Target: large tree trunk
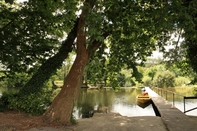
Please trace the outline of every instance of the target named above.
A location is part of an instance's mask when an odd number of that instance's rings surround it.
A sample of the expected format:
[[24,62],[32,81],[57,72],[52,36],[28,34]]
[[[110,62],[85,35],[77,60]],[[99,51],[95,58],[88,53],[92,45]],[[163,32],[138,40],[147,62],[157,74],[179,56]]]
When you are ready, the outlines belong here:
[[70,120],[72,113],[73,108],[75,100],[77,99],[80,89],[82,81],[81,82],[82,78],[83,72],[88,60],[88,57],[84,55],[80,55],[78,56],[77,56],[75,61],[70,71],[65,80],[65,83],[61,91],[60,92],[53,101],[51,105],[44,115],[44,120],[51,122],[58,122],[64,124],[70,124]]
[[28,94],[33,93],[41,91],[40,90],[43,86],[46,81],[55,73],[58,68],[60,68],[63,62],[68,56],[69,52],[73,51],[72,50],[72,46],[77,35],[78,21],[78,19],[77,19],[73,28],[69,34],[68,35],[67,39],[63,42],[61,47],[58,53],[52,57],[48,59],[45,63],[43,63],[37,71],[32,77],[20,91],[20,93],[24,94]]
[[[82,82],[82,76],[85,68],[89,60],[89,59],[92,55],[100,46],[102,42],[95,40],[91,44],[87,46],[86,44],[85,27],[85,16],[87,12],[88,14],[88,9],[91,9],[95,3],[91,1],[93,0],[86,0],[84,5],[88,5],[90,7],[88,8],[84,8],[80,16],[77,32],[77,41],[76,46],[77,44],[77,55],[73,65],[70,71],[65,80],[65,82],[62,89],[58,95],[56,97],[49,108],[45,113],[43,117],[45,121],[54,122],[58,122],[62,124],[70,124],[70,120],[72,113],[74,103],[78,97],[78,93],[79,93]],[[103,33],[102,35],[105,39],[108,35],[108,33]]]
[[[84,27],[85,23],[85,18],[84,16],[87,12],[87,8],[83,10],[80,16],[79,23],[78,22],[77,41],[76,45],[77,47],[77,55],[72,67],[70,71],[65,80],[63,87],[58,95],[56,96],[48,110],[47,110],[43,116],[44,120],[51,122],[58,122],[64,124],[70,124],[70,121],[74,104],[75,101],[78,97],[78,93],[79,93],[82,82],[82,76],[86,65],[89,59],[88,51],[86,48],[86,39]],[[87,2],[89,0],[85,1]]]
[[74,104],[74,103],[78,97],[78,93],[79,93],[82,82],[82,78],[83,72],[87,63],[89,58],[88,55],[87,51],[82,43],[84,43],[84,40],[81,40],[81,37],[84,37],[82,33],[82,35],[78,33],[77,48],[77,55],[72,67],[68,75],[66,76],[64,85],[60,92],[53,101],[51,105],[48,110],[47,110],[43,116],[44,116],[44,120],[51,122],[57,122],[68,125],[69,123],[70,125],[70,119],[71,117]]

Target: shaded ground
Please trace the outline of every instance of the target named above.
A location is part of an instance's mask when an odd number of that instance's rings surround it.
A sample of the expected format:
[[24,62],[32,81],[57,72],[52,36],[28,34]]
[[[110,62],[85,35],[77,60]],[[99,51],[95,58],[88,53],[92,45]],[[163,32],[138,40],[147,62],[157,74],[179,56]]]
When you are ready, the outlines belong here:
[[72,128],[75,131],[167,131],[167,130],[160,117],[152,116],[148,116],[130,117],[122,116],[118,114],[113,113],[109,113],[107,114],[96,114],[93,118],[87,119],[80,119],[78,124]]
[[[160,117],[152,116],[129,117],[120,116],[119,114],[113,113],[101,113],[97,114],[97,112],[92,118],[82,119],[78,120],[78,121],[77,125],[69,126],[63,126],[55,124],[49,123],[44,123],[41,117],[28,115],[24,113],[12,112],[3,112],[5,113],[0,112],[0,131],[83,131],[107,131],[111,130],[116,131],[125,131],[129,130],[136,131],[145,131],[143,130],[150,131],[166,131],[168,130],[163,123],[162,119]],[[191,116],[190,119],[196,122],[197,125],[197,117]]]
[[197,124],[197,116],[189,116],[189,118]]
[[49,123],[44,123],[41,117],[37,116],[33,116],[23,113],[15,112],[11,111],[13,112],[0,112],[0,131],[8,131],[23,130],[27,130],[34,127],[40,127],[47,126],[57,128],[61,127],[60,125]]

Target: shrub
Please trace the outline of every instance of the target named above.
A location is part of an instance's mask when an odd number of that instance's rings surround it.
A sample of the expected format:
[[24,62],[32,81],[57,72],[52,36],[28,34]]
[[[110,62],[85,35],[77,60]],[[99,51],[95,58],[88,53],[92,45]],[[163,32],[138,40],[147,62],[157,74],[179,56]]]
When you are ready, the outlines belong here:
[[167,70],[168,71],[158,72],[157,72],[153,80],[155,86],[163,88],[162,87],[166,88],[164,87],[173,87],[174,86],[175,78],[175,74],[174,73]]
[[8,107],[10,103],[10,101],[16,97],[17,96],[16,93],[11,93],[13,92],[9,93],[5,93],[5,91],[2,95],[2,97],[0,99],[0,111],[3,111],[9,109],[9,107]]
[[17,93],[4,93],[0,100],[0,109],[1,111],[6,110],[12,110],[23,111],[27,113],[29,113],[33,115],[39,115],[44,113],[47,108],[50,104],[50,92],[39,92],[39,93],[24,95],[21,96],[21,93],[20,95]]
[[196,97],[197,95],[197,87],[194,87],[193,89],[193,93]]
[[152,79],[150,77],[146,76],[145,76],[142,81],[143,81],[144,85],[144,86],[148,86],[151,87],[152,85]]
[[188,78],[184,77],[179,77],[175,78],[175,86],[182,86],[187,85],[190,81]]
[[119,73],[118,75],[117,73],[117,80],[119,83],[120,87],[124,87],[126,82],[126,76],[123,74]]

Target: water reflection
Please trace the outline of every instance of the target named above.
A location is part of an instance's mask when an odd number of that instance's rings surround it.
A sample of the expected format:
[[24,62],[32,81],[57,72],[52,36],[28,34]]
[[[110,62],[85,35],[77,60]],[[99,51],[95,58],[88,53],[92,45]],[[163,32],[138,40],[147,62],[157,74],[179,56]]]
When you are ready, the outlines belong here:
[[75,117],[77,119],[85,117],[91,117],[93,114],[90,113],[97,112],[101,113],[115,112],[119,113],[123,116],[130,116],[128,117],[135,116],[155,116],[154,109],[153,111],[152,105],[150,105],[144,109],[136,105],[136,98],[137,94],[141,93],[141,89],[135,88],[123,88],[118,92],[114,92],[114,90],[92,90],[82,89],[78,100],[75,105],[73,112],[73,114]]

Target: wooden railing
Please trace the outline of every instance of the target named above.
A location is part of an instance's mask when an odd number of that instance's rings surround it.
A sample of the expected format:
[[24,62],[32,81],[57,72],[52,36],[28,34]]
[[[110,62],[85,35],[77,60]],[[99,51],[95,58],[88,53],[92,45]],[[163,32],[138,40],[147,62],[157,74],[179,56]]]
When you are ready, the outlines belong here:
[[179,96],[183,98],[184,109],[184,113],[186,113],[193,110],[197,109],[197,107],[191,108],[193,109],[186,110],[186,99],[197,99],[197,96],[185,96],[171,91],[160,88],[152,88],[152,90],[153,90],[158,94],[163,97],[167,100],[168,100],[169,95],[172,95],[172,98],[173,106],[175,106],[175,95]]

